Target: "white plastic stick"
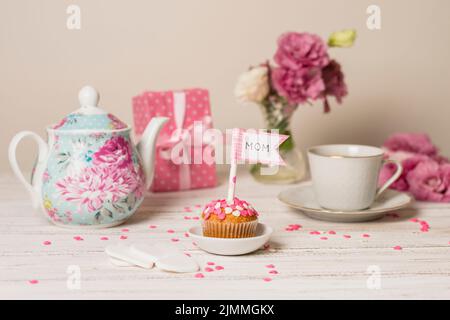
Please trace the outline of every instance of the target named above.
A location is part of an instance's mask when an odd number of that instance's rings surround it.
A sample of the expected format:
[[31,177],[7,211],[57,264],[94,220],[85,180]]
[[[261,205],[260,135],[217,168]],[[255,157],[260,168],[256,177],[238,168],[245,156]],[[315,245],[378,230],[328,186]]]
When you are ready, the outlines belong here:
[[232,131],[231,146],[230,167],[229,182],[227,200],[228,203],[233,203],[235,195],[236,179],[238,156],[238,145],[240,142],[240,130],[235,128]]
[[237,168],[237,164],[235,160],[233,159],[232,159],[230,168],[229,181],[228,191],[227,202],[229,203],[233,203],[235,195],[236,176]]

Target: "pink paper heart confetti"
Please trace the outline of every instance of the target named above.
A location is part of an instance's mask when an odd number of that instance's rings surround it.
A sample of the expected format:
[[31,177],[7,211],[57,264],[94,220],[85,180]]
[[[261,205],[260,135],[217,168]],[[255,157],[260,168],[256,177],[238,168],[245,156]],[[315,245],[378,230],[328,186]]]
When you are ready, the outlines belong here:
[[328,240],[328,237],[320,237],[320,240]]
[[74,236],[73,239],[77,241],[83,241],[84,239],[80,236]]
[[43,245],[48,246],[52,244],[52,242],[47,240],[48,241],[44,241],[43,244]]
[[370,236],[369,234],[362,234],[362,237],[367,238],[371,237]]
[[415,223],[419,223],[421,227],[420,226],[420,231],[423,232],[428,232],[430,228],[430,227],[427,221],[418,219],[419,218],[413,218],[408,221],[410,221]]
[[218,270],[219,271],[224,269],[224,267],[222,266],[217,265],[219,266],[215,266],[215,270]]
[[39,282],[39,280],[33,279],[32,280],[28,280],[28,283],[31,284],[38,284]]
[[349,239],[352,237],[349,235],[343,235],[344,238]]
[[129,236],[121,235],[119,239],[121,240],[125,240],[129,238],[127,237]]
[[212,266],[216,264],[213,262],[207,262],[207,265]]
[[100,236],[100,240],[104,241],[109,240],[109,238],[105,236],[101,237]]
[[204,278],[204,275],[202,273],[198,273],[193,276],[196,278]]
[[155,225],[150,225],[149,227],[150,229],[154,229],[158,227]]
[[421,229],[419,229],[423,232],[428,232],[430,228],[429,224],[426,221],[422,220],[421,222],[420,220]]
[[120,231],[124,232],[129,232],[129,229],[127,228],[125,228]]
[[167,233],[174,233],[175,231],[171,229],[169,229],[168,228]]
[[403,248],[401,246],[397,245],[398,246],[394,246],[393,249],[396,250],[402,250]]
[[335,231],[331,230],[327,232],[329,233],[327,234],[334,235],[337,233]]
[[275,268],[275,265],[273,264],[269,264],[264,267],[269,268],[271,269]]
[[272,278],[266,277],[262,279],[264,280],[262,281],[268,282],[272,281]]
[[171,241],[173,242],[177,242],[180,240],[177,238],[172,238]]
[[276,270],[270,270],[269,273],[272,274],[278,274],[278,271]]
[[209,267],[205,267],[204,270],[206,272],[212,272],[215,270]]
[[300,229],[301,227],[302,229],[302,226],[298,224],[292,224],[288,225],[285,229],[287,231],[296,231]]

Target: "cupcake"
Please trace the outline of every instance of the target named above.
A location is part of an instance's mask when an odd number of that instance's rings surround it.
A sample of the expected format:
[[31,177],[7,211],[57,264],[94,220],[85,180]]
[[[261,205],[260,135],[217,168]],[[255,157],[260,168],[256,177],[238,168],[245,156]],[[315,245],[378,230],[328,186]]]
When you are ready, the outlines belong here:
[[250,204],[235,197],[233,203],[228,203],[225,199],[219,200],[215,200],[206,205],[202,212],[201,217],[202,217],[203,235],[208,237],[223,238],[246,238],[255,236],[258,222],[258,213]]

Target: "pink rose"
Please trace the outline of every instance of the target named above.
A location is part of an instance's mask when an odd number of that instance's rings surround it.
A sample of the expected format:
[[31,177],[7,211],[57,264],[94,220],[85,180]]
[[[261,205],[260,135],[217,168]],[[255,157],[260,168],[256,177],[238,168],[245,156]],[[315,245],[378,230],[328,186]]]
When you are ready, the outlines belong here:
[[125,168],[129,166],[132,162],[130,144],[121,136],[115,136],[108,140],[97,152],[93,154],[93,160],[94,164],[99,165],[104,164],[113,165],[119,168]]
[[390,136],[385,142],[383,146],[392,151],[403,151],[422,154],[430,156],[434,156],[437,155],[438,150],[436,146],[433,145],[428,135],[420,133],[397,133]]
[[416,199],[428,201],[450,202],[450,164],[443,164],[439,165],[437,162],[430,160],[418,164],[415,169],[410,172],[407,176],[407,181],[409,185],[409,191],[413,194]]
[[329,64],[324,68],[322,70],[322,76],[325,86],[325,91],[323,92],[324,98],[324,106],[325,112],[329,112],[330,110],[327,98],[327,96],[334,96],[339,104],[342,102],[342,98],[348,94],[346,83],[344,81],[344,74],[342,73],[340,64],[334,60],[331,60]]
[[314,100],[320,97],[325,87],[324,83],[322,79],[321,70],[318,68],[303,68],[296,70],[279,67],[272,70],[271,79],[274,87],[280,96],[286,98],[289,104],[294,105],[306,102],[309,98]]
[[296,70],[306,67],[317,67],[321,68],[326,66],[329,61],[327,50],[327,46],[319,36],[313,34],[305,33],[288,32],[281,35],[278,40],[278,48],[275,54],[274,59],[280,67]]

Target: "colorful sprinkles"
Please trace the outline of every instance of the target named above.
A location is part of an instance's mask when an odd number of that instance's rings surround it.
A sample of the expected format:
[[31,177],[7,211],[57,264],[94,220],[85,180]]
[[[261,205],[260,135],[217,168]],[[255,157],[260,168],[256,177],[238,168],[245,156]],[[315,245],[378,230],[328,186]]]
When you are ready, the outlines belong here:
[[231,214],[236,217],[243,216],[258,216],[257,212],[248,202],[239,199],[235,197],[233,203],[229,203],[224,199],[219,200],[215,200],[206,205],[203,211],[203,216],[206,221],[211,215],[211,214],[215,214],[220,220],[224,220],[227,215]]

